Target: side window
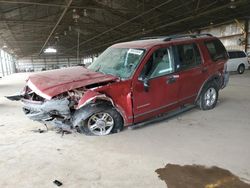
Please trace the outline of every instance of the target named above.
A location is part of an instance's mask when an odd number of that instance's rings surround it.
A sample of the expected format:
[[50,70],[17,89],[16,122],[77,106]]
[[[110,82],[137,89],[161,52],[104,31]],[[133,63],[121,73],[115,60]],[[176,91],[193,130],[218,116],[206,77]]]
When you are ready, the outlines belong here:
[[158,77],[164,75],[171,73],[174,71],[173,59],[172,58],[171,52],[169,48],[163,48],[155,51],[151,56],[149,60],[146,64],[143,69],[140,77],[145,78],[145,77],[152,78]]
[[242,58],[246,57],[246,55],[243,51],[239,51],[237,52],[238,54],[238,58]]
[[180,45],[176,46],[176,51],[178,55],[177,60],[177,64],[176,66],[177,70],[181,70],[191,68],[200,64],[201,64],[201,57],[200,53],[196,44],[183,44],[185,45]]
[[227,59],[227,53],[224,46],[223,45],[218,39],[214,40],[213,40],[205,42],[205,46],[206,46],[209,52],[210,56],[213,61],[216,61],[222,59]]
[[229,58],[232,59],[238,58],[238,56],[237,52],[231,51],[229,53],[228,51]]

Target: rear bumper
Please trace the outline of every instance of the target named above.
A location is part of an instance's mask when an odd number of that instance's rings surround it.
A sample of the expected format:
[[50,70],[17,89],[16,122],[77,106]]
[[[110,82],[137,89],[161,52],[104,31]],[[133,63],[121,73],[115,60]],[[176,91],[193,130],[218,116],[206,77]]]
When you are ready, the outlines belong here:
[[227,70],[223,75],[222,81],[223,80],[222,84],[221,89],[225,88],[228,84],[229,80],[229,73]]

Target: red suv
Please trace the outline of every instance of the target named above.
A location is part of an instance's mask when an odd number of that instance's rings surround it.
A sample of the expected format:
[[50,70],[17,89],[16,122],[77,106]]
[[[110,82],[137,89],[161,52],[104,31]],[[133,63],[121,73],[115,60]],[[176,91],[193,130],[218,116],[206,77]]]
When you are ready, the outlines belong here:
[[24,113],[31,119],[46,124],[50,124],[62,129],[76,129],[89,135],[105,135],[121,131],[126,126],[132,126],[137,127],[167,117],[171,114],[175,114],[195,105],[199,106],[203,110],[208,110],[214,108],[217,102],[219,90],[226,86],[228,79],[228,75],[226,65],[228,58],[227,52],[222,44],[217,38],[207,34],[201,34],[199,35],[181,35],[153,37],[134,41],[116,44],[108,48],[100,55],[96,61],[86,68],[82,67],[74,67],[65,69],[49,71],[36,74],[30,76],[24,89],[21,95],[9,97],[9,99],[22,100]]

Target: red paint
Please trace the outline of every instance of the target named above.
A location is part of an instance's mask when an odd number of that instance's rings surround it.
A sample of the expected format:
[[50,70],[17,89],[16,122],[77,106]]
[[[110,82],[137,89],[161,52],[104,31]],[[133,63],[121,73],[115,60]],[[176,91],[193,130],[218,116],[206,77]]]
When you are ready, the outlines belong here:
[[93,90],[100,93],[104,93],[107,97],[111,98],[114,103],[114,104],[117,109],[121,114],[123,117],[125,121],[125,125],[129,125],[133,123],[133,111],[132,104],[131,91],[131,87],[132,79],[130,79],[128,80],[120,81],[112,83],[112,84],[101,87],[95,89]]
[[102,94],[101,93],[90,90],[89,90],[85,92],[83,96],[79,101],[77,108],[78,109],[85,105],[91,101],[95,101],[96,97],[100,96],[100,97],[104,95]]
[[[124,119],[126,125],[144,121],[148,119],[169,111],[187,103],[194,103],[195,100],[202,86],[209,77],[218,74],[223,74],[223,69],[225,62],[225,60],[215,63],[213,62],[208,54],[208,50],[204,45],[204,40],[211,40],[216,38],[214,37],[201,37],[203,38],[191,39],[188,40],[184,39],[175,40],[166,42],[160,39],[152,40],[146,40],[121,43],[111,46],[115,48],[142,48],[146,49],[146,53],[143,59],[131,78],[126,80],[119,80],[115,77],[110,75],[106,75],[88,70],[82,67],[76,67],[64,69],[45,72],[33,75],[28,79],[42,92],[51,97],[53,97],[63,92],[97,83],[106,82],[111,82],[105,85],[94,88],[85,92],[78,104],[78,108],[97,98],[112,101],[116,109],[120,112]],[[138,79],[141,72],[151,55],[155,50],[161,47],[170,47],[174,45],[189,43],[195,43],[197,44],[203,64],[190,69],[176,72],[149,80],[150,89],[146,92],[142,82]],[[175,76],[178,78],[174,84],[167,84],[171,76]]]
[[117,78],[113,76],[109,75],[105,75],[101,73],[92,71],[87,69],[83,67],[77,66],[78,67],[74,67],[62,69],[43,72],[30,76],[28,80],[34,85],[36,86],[39,91],[51,97],[55,96],[66,91],[68,91],[77,88],[97,83],[112,81],[116,80]]

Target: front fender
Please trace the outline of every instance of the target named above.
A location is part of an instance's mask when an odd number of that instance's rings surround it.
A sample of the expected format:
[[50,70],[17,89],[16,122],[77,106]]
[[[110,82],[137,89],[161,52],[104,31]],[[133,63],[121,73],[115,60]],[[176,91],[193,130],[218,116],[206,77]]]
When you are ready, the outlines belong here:
[[102,94],[98,92],[90,90],[86,92],[85,92],[83,96],[80,100],[76,109],[79,109],[88,104],[91,102],[95,102],[97,98],[98,99],[105,100],[111,102],[114,107],[114,105],[112,99],[111,99],[104,94]]
[[[85,92],[83,96],[80,100],[76,109],[76,114],[78,114],[83,113],[82,118],[88,118],[94,111],[95,113],[98,108],[98,111],[101,111],[110,104],[110,105],[118,111],[122,117],[125,124],[126,124],[127,120],[126,114],[125,114],[123,109],[119,106],[114,103],[112,99],[104,94],[94,91],[90,90],[86,92]],[[95,104],[96,100],[105,101],[109,102],[107,103],[96,103]],[[80,115],[76,115],[77,117]]]

